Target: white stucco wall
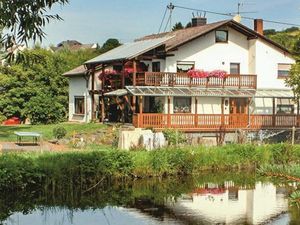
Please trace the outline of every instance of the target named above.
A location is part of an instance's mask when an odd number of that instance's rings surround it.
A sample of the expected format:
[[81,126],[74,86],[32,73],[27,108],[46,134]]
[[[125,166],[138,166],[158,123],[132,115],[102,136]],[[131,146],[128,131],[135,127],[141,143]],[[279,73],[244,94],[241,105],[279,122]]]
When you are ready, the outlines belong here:
[[176,67],[178,61],[190,61],[195,62],[195,69],[203,69],[209,71],[217,69],[221,69],[230,72],[230,63],[240,63],[240,74],[252,74],[257,75],[258,84],[258,88],[267,88],[282,89],[286,87],[283,79],[278,79],[277,77],[278,63],[291,64],[295,63],[295,61],[289,54],[285,53],[280,49],[261,39],[254,39],[250,40],[244,35],[233,29],[228,28],[229,38],[228,43],[215,43],[215,30],[180,47],[172,53],[174,56],[167,57],[165,61],[165,69],[161,71],[170,72],[176,72],[177,68]]
[[[222,101],[221,97],[195,97],[191,97],[191,113],[194,114],[196,109],[195,104],[195,99],[197,98],[197,113],[200,114],[220,114],[222,113],[221,104],[222,106]],[[168,98],[166,97],[159,97],[160,101],[163,103],[164,107],[164,113],[167,114],[168,112]],[[170,113],[173,114],[174,112],[174,106],[173,101],[174,103],[174,97],[170,97]],[[224,106],[224,114],[229,114],[229,104],[228,106]],[[230,99],[226,98],[223,100],[229,100]]]
[[220,114],[222,113],[221,106],[221,98],[213,97],[198,97],[198,113],[201,114]]
[[[69,121],[88,122],[91,120],[91,97],[88,92],[88,88],[86,86],[86,81],[84,77],[78,76],[74,76],[69,78]],[[85,115],[76,115],[75,112],[75,107],[74,103],[75,99],[75,96],[84,96],[85,98]]]
[[296,61],[287,54],[275,47],[259,39],[257,40],[251,40],[252,48],[249,52],[249,56],[252,62],[250,71],[257,75],[257,88],[288,89],[285,85],[284,79],[277,79],[278,71],[278,63],[290,64],[294,64]]
[[171,52],[176,56],[168,57],[166,59],[166,63],[165,72],[176,72],[177,61],[195,61],[195,69],[202,69],[209,71],[219,69],[230,71],[230,63],[240,63],[240,70],[241,74],[249,74],[248,61],[248,42],[247,37],[236,31],[232,29],[229,29],[229,37],[228,43],[215,43],[215,31],[213,31],[180,47],[179,47],[177,51]]

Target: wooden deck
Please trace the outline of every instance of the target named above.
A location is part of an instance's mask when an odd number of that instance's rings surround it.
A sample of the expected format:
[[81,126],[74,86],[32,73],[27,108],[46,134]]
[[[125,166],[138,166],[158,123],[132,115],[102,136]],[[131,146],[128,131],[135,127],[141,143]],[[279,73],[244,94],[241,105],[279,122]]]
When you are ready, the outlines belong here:
[[247,129],[251,130],[270,129],[286,129],[294,127],[299,127],[300,123],[300,116],[294,115],[233,115],[211,114],[164,114],[144,113],[142,114],[135,114],[133,117],[133,126],[141,128],[153,128],[159,130],[168,128],[172,128],[184,131],[218,131],[222,130],[233,131],[237,129]]
[[156,72],[147,72],[144,74],[137,74],[137,86],[166,86],[171,87],[182,86],[212,88],[223,88],[246,89],[257,89],[257,75],[248,75],[230,74],[226,79],[214,77],[206,78],[192,78],[186,73],[178,73]]

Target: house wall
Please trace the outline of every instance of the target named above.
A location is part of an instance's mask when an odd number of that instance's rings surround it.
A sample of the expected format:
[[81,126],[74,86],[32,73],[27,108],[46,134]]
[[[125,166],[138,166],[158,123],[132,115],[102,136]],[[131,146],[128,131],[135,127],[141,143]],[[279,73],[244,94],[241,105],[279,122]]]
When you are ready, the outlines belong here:
[[[221,110],[222,104],[222,99],[221,97],[192,97],[191,100],[191,113],[194,114],[196,106],[195,105],[195,99],[197,98],[197,113],[200,114],[221,114],[222,112],[222,108]],[[163,103],[164,107],[164,113],[167,114],[168,112],[168,97],[159,97],[158,99]],[[174,103],[174,97],[170,97],[170,113],[173,114],[174,112],[173,108],[174,106],[173,101]],[[224,106],[224,114],[229,114],[229,104],[228,106]],[[226,100],[230,100],[227,98],[223,99]]]
[[269,88],[282,89],[287,88],[284,83],[284,79],[278,79],[277,76],[278,64],[281,63],[291,64],[295,63],[295,60],[278,48],[261,39],[254,39],[250,40],[244,35],[234,29],[228,28],[229,34],[228,43],[215,43],[215,30],[186,44],[178,48],[175,52],[171,52],[175,55],[166,58],[164,72],[176,72],[177,70],[176,66],[178,61],[195,61],[195,69],[201,69],[209,71],[213,70],[220,69],[230,72],[230,63],[240,63],[240,74],[253,74],[257,75],[257,88]]
[[[69,121],[88,122],[91,120],[91,97],[89,94],[88,89],[86,85],[86,81],[84,77],[78,76],[74,76],[69,78]],[[85,98],[85,115],[76,115],[75,112],[75,104],[74,106],[75,100],[75,96],[84,96]]]
[[249,74],[249,59],[248,49],[249,49],[247,37],[234,30],[229,28],[229,32],[228,43],[215,43],[215,31],[211,32],[188,43],[178,48],[178,50],[173,52],[174,56],[166,58],[165,72],[176,72],[177,61],[195,61],[195,69],[203,69],[209,71],[219,69],[230,71],[230,63],[240,63],[240,70],[241,74]]
[[250,58],[255,61],[255,68],[251,68],[257,75],[257,87],[260,88],[286,89],[288,89],[285,84],[284,79],[278,79],[277,77],[278,63],[294,64],[295,60],[290,57],[289,55],[285,54],[280,50],[270,45],[259,39],[252,44],[254,49],[251,53]]

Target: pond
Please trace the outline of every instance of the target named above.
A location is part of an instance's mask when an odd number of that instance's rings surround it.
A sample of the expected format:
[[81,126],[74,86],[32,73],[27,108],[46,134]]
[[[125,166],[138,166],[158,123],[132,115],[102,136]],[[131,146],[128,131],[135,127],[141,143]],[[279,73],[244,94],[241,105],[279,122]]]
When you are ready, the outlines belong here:
[[66,187],[66,191],[55,192],[48,190],[30,191],[19,193],[0,193],[0,216],[1,224],[12,225],[118,225],[143,225],[186,224],[191,225],[214,224],[268,224],[273,225],[300,224],[300,211],[297,207],[289,207],[288,196],[296,184],[290,183],[285,183],[256,176],[252,173],[208,173],[200,176],[159,179],[138,180],[131,182],[120,182],[102,183],[90,192],[85,193],[73,187]]

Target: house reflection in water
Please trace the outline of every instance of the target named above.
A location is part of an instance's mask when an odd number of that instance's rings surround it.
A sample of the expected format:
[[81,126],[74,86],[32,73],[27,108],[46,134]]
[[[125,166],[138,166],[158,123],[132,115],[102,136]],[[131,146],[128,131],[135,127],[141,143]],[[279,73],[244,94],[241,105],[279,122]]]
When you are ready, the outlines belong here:
[[183,196],[175,201],[168,201],[167,206],[177,215],[187,215],[192,221],[201,221],[216,224],[238,224],[242,223],[251,224],[259,224],[267,221],[275,217],[288,210],[288,201],[284,189],[279,188],[269,183],[265,183],[257,182],[254,189],[249,189],[241,187],[237,188],[234,186],[233,182],[226,182],[222,185],[206,184],[194,190],[191,194]]

